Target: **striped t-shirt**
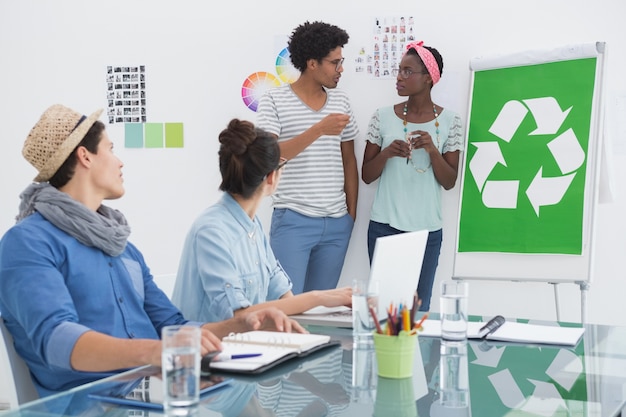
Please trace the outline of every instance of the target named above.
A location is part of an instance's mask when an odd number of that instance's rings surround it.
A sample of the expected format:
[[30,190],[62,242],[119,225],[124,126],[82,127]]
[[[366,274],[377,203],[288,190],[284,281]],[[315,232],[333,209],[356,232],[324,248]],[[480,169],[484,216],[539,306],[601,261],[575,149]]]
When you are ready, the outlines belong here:
[[347,213],[346,198],[344,190],[344,175],[341,148],[341,142],[354,140],[358,135],[358,128],[346,93],[337,89],[326,89],[327,100],[324,106],[318,111],[313,110],[294,93],[290,85],[285,85],[267,91],[260,100],[257,110],[257,126],[277,136],[279,141],[285,141],[299,135],[328,115],[334,113],[341,113],[350,115],[350,121],[339,136],[321,136],[290,161],[285,167],[277,189],[272,196],[274,208],[288,208],[305,215],[313,217],[341,217]]

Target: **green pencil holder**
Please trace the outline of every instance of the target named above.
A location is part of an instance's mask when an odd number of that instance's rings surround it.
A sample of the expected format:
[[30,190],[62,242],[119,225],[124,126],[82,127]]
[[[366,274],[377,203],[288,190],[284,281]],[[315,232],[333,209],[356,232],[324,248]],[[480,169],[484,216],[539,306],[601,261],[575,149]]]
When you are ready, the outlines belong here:
[[405,378],[412,377],[417,338],[417,333],[412,334],[406,331],[401,331],[398,336],[393,336],[385,335],[374,332],[373,336],[379,376],[389,378]]

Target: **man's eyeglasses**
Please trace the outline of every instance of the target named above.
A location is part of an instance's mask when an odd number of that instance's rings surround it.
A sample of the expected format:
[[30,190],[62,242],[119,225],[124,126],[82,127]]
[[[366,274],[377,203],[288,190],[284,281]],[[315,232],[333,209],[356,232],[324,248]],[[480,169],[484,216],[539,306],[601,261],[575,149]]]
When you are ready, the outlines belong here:
[[417,74],[427,74],[427,72],[417,72],[410,69],[405,69],[407,68],[403,69],[400,69],[399,72],[398,72],[403,79],[407,79],[412,76],[410,75]]
[[340,58],[342,59],[331,60],[325,59],[329,62],[334,65],[335,65],[335,69],[338,73],[342,66],[345,59],[346,58]]

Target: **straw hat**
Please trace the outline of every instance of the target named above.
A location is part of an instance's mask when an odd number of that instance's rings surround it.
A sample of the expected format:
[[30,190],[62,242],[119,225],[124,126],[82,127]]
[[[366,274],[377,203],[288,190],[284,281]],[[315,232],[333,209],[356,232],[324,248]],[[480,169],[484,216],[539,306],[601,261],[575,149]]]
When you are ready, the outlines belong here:
[[37,123],[31,130],[24,144],[22,152],[25,159],[36,168],[39,173],[33,180],[37,182],[44,182],[49,180],[61,166],[84,137],[103,111],[101,108],[87,117],[60,104],[55,104],[48,108],[42,115]]

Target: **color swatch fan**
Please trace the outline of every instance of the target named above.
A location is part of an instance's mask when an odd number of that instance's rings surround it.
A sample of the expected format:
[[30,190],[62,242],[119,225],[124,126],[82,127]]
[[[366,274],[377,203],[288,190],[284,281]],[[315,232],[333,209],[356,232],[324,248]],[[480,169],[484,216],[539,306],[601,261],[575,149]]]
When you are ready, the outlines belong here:
[[276,71],[282,82],[290,84],[296,81],[299,77],[300,73],[292,64],[290,58],[290,54],[288,48],[284,48],[279,54],[276,59]]
[[267,89],[280,86],[280,82],[278,78],[272,74],[267,72],[255,72],[246,78],[242,86],[242,98],[246,106],[251,110],[256,112],[259,100]]

